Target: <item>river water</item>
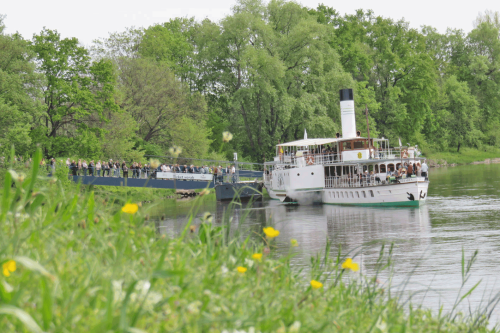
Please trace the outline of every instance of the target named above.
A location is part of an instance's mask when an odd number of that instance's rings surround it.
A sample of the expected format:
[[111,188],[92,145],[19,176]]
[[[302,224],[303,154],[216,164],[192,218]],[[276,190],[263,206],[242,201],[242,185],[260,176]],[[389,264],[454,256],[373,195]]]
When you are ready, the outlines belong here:
[[[287,206],[272,200],[262,202],[231,211],[229,205],[210,201],[203,205],[194,224],[200,224],[200,218],[206,210],[213,214],[215,224],[222,224],[223,215],[232,217],[231,228],[240,232],[242,236],[250,235],[258,240],[258,234],[262,234],[262,227],[269,225],[280,231],[280,235],[275,241],[278,255],[289,254],[291,238],[297,239],[299,246],[292,249],[294,253],[293,264],[306,267],[310,264],[310,257],[324,251],[328,240],[331,244],[330,255],[336,256],[340,247],[344,254],[356,255],[354,260],[360,264],[361,274],[372,277],[375,273],[375,266],[382,244],[394,244],[392,272],[387,271],[380,276],[381,283],[386,284],[391,275],[393,290],[400,290],[404,284],[404,297],[413,295],[412,302],[438,310],[441,306],[446,310],[451,310],[462,285],[461,262],[463,249],[466,259],[472,256],[475,250],[479,252],[462,295],[472,286],[481,281],[476,290],[463,301],[460,310],[481,308],[496,293],[500,292],[500,164],[490,164],[431,169],[427,203],[418,208],[378,208],[323,205],[309,206]],[[173,205],[169,203],[159,209],[164,219],[156,223],[160,232],[174,235],[183,230],[190,205],[185,203]],[[500,306],[493,311],[492,322],[499,322],[500,312]]]

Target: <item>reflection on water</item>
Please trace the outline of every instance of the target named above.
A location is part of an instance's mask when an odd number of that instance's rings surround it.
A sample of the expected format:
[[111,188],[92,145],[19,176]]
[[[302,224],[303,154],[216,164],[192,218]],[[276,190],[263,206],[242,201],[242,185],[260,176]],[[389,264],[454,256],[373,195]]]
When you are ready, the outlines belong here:
[[[237,230],[245,237],[249,234],[256,239],[262,235],[262,226],[271,225],[280,231],[280,236],[275,240],[278,254],[289,254],[291,238],[297,239],[299,246],[293,249],[296,255],[292,264],[306,267],[310,262],[309,257],[325,250],[327,240],[331,242],[331,255],[335,256],[341,247],[343,253],[357,253],[356,261],[360,263],[363,274],[373,275],[381,244],[394,243],[393,287],[403,283],[409,273],[413,274],[409,284],[405,288],[407,294],[426,290],[425,298],[419,295],[414,301],[437,310],[441,305],[446,309],[450,309],[458,293],[461,283],[461,264],[462,248],[468,258],[477,248],[479,256],[467,285],[469,288],[482,279],[480,286],[468,299],[465,305],[474,308],[500,290],[500,286],[496,281],[500,273],[500,224],[500,165],[476,165],[432,170],[428,203],[418,208],[377,208],[322,205],[316,206],[287,206],[275,201],[266,201],[232,211],[227,204],[212,202],[201,208],[196,224],[200,223],[199,219],[206,210],[212,212],[216,224],[222,224],[223,216],[232,217],[231,226],[233,233]],[[163,211],[168,216],[158,224],[159,232],[173,235],[178,234],[183,228],[188,210],[176,208]],[[498,321],[499,313],[496,309],[493,320]]]

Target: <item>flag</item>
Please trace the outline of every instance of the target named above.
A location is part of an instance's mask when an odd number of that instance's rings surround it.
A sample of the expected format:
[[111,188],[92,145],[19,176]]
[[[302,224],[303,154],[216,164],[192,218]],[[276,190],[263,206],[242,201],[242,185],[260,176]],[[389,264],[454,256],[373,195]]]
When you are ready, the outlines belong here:
[[402,147],[402,145],[400,137],[399,138],[399,146]]
[[305,139],[309,138],[307,136],[307,132],[305,128],[304,133],[304,139]]

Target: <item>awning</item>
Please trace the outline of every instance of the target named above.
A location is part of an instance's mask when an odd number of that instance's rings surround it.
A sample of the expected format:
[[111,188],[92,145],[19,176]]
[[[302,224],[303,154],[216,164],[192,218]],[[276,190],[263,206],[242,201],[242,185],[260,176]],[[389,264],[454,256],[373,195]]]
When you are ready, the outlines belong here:
[[[286,143],[278,144],[277,146],[283,147],[288,146],[304,146],[323,145],[331,143],[346,141],[360,139],[368,139],[365,137],[356,137],[352,138],[325,138],[305,139],[299,140]],[[374,140],[378,140],[379,139],[371,138]]]

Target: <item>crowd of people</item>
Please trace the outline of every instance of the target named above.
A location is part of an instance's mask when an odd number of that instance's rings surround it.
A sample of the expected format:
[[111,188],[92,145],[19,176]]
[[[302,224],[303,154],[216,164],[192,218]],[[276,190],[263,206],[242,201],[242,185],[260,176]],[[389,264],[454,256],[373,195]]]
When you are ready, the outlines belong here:
[[143,164],[139,162],[126,163],[125,161],[113,161],[111,158],[108,162],[99,160],[96,162],[92,160],[88,162],[85,160],[80,159],[77,161],[67,158],[66,165],[69,169],[70,174],[77,176],[111,177],[132,178],[156,178],[157,172],[185,173],[192,174],[213,174],[213,180],[222,182],[224,176],[230,176],[232,182],[236,182],[236,171],[234,165],[223,167],[219,165],[218,167],[214,166],[210,167],[206,165],[199,166],[191,165],[169,164],[165,163],[152,166],[150,163]]
[[428,166],[424,159],[422,165],[418,162],[404,162],[404,164],[399,164],[396,170],[387,169],[387,177],[395,176],[397,178],[404,178],[414,176],[423,177],[428,178]]

